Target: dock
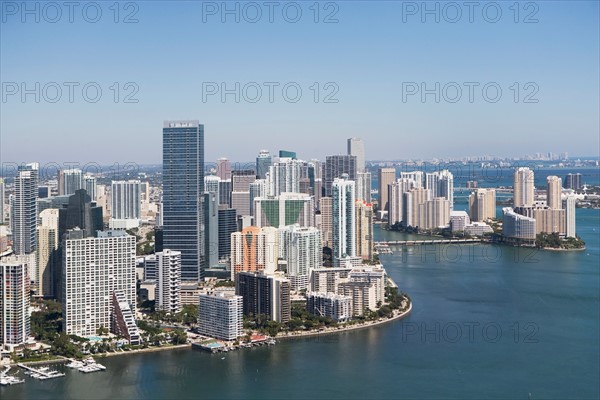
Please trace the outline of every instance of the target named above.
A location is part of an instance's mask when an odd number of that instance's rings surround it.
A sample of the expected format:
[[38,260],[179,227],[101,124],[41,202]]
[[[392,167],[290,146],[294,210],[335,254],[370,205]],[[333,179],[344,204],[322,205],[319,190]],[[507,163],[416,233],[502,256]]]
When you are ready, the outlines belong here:
[[0,385],[2,386],[6,386],[15,384],[19,384],[24,382],[24,380],[20,379],[19,379],[14,376],[7,375],[10,369],[9,365],[5,370],[0,372]]
[[66,375],[57,371],[51,370],[47,367],[35,368],[29,367],[23,364],[19,363],[18,366],[26,370],[26,374],[28,374],[34,378],[38,379],[43,380],[51,379],[61,377]]

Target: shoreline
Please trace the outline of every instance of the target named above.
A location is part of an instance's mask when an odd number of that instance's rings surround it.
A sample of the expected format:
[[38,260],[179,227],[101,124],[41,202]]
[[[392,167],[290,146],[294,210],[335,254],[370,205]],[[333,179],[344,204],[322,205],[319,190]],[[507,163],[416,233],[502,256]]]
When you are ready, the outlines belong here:
[[382,319],[384,320],[369,321],[368,323],[358,324],[353,325],[339,329],[326,330],[322,331],[312,331],[302,332],[295,334],[290,334],[283,336],[278,336],[274,337],[275,340],[284,339],[292,339],[308,337],[313,336],[328,335],[367,328],[384,324],[393,321],[401,319],[407,316],[411,312],[412,308],[412,301],[411,301],[407,310],[399,313],[390,318]]

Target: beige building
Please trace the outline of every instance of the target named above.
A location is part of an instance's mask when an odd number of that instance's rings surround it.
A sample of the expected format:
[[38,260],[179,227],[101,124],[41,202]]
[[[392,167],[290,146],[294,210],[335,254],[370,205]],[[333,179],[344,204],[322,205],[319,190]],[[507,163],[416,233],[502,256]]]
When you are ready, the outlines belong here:
[[407,192],[404,193],[404,205],[405,213],[403,222],[405,226],[409,226],[414,227],[420,226],[420,213],[419,215],[420,208],[418,208],[431,198],[431,191],[421,187],[413,188]]
[[470,194],[469,199],[469,215],[471,220],[481,222],[491,219],[496,218],[496,189],[477,189]]
[[443,197],[436,197],[431,200],[425,202],[419,205],[419,222],[417,226],[421,229],[431,229],[442,228],[448,226],[450,222],[450,201]]
[[530,169],[526,167],[521,167],[516,169],[514,176],[514,183],[513,187],[514,191],[514,207],[526,207],[534,205],[534,172]]
[[562,188],[562,181],[560,177],[554,176],[547,176],[547,204],[549,208],[554,209],[562,209],[562,202],[561,198]]
[[333,231],[332,208],[332,197],[322,197],[319,202],[320,218],[321,223],[318,227],[322,233],[322,239],[323,247],[331,247],[333,243],[332,238]]
[[356,204],[356,255],[360,257],[364,260],[371,260],[373,257],[373,212],[372,205],[363,201],[357,201]]
[[54,292],[53,276],[57,276],[58,269],[61,268],[61,261],[58,257],[59,235],[59,209],[46,209],[39,214],[40,223],[37,228],[37,276],[34,280],[36,285],[32,288],[37,296],[52,297],[56,295]]
[[388,211],[388,186],[394,182],[396,178],[396,172],[395,168],[380,168],[379,171],[379,211]]

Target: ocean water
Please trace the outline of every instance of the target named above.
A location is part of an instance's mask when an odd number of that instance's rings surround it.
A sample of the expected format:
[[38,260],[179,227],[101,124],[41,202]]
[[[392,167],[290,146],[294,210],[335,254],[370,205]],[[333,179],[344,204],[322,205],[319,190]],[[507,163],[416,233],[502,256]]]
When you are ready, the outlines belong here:
[[[380,257],[389,274],[413,300],[413,312],[404,320],[362,330],[315,338],[281,341],[276,346],[243,350],[222,355],[213,355],[190,350],[179,350],[105,358],[102,362],[108,370],[86,375],[69,369],[66,377],[40,382],[27,377],[24,384],[0,389],[1,399],[210,399],[214,398],[301,399],[387,399],[416,398],[497,399],[600,398],[600,353],[599,320],[600,298],[600,210],[582,209],[578,211],[578,233],[587,243],[587,250],[578,252],[553,252],[518,249],[489,245],[415,247]],[[382,231],[376,226],[376,239],[403,239],[403,233]]]

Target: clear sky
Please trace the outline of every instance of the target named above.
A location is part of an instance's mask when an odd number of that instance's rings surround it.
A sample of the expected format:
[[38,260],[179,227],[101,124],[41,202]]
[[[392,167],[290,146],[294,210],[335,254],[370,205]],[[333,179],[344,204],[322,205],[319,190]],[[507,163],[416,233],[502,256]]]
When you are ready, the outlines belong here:
[[[345,138],[362,137],[366,142],[367,159],[394,159],[448,157],[484,154],[518,156],[539,151],[597,156],[599,152],[599,1],[550,1],[528,2],[475,2],[472,10],[463,3],[429,2],[426,7],[440,12],[427,14],[422,2],[369,1],[312,2],[273,2],[272,23],[267,3],[226,3],[229,9],[239,8],[238,23],[235,14],[224,14],[222,2],[178,1],[150,1],[119,3],[118,11],[113,2],[79,2],[72,11],[62,3],[27,2],[32,14],[27,14],[21,2],[2,1],[0,71],[2,86],[0,153],[1,162],[115,162],[160,163],[163,119],[197,119],[205,124],[206,161],[225,156],[233,160],[252,160],[260,149],[293,149],[305,160],[345,152]],[[239,81],[239,103],[232,92],[221,99],[221,82],[234,91]],[[298,86],[303,94],[293,103]],[[273,101],[269,102],[269,84],[273,89]],[[423,99],[421,89],[432,90]],[[469,98],[469,87],[473,88],[472,103]],[[256,85],[263,95],[257,99]],[[69,100],[69,84],[74,90]]]

